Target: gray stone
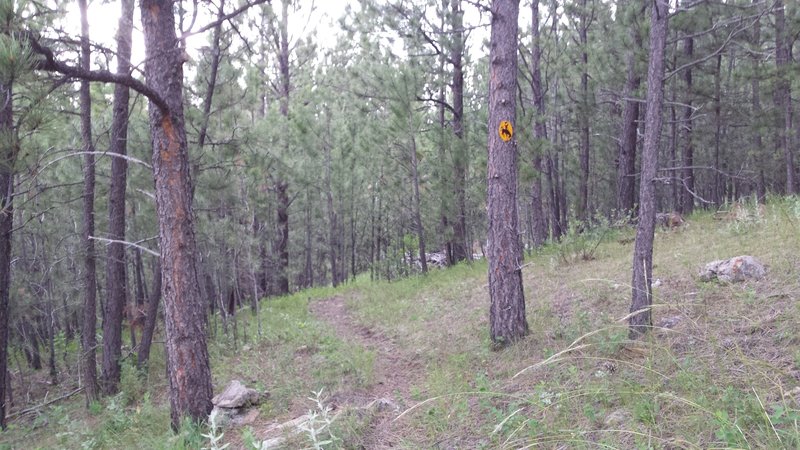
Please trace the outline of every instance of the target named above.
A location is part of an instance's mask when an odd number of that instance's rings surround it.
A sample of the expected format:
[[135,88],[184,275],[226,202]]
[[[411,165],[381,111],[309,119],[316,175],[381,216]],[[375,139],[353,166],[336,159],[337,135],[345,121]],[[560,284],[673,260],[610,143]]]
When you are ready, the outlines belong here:
[[260,401],[262,396],[257,390],[245,387],[239,380],[232,380],[222,393],[218,394],[212,399],[212,403],[219,408],[240,408],[253,405],[257,405]]
[[700,273],[699,276],[702,281],[707,281],[718,280],[724,283],[734,283],[752,280],[761,280],[766,274],[766,270],[763,264],[754,257],[746,255],[742,255],[726,260],[719,260],[708,263]]

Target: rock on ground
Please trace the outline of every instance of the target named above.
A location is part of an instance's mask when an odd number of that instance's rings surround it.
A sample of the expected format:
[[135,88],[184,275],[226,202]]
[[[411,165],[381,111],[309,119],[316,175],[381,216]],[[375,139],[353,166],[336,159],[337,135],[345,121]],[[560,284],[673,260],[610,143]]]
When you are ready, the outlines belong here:
[[258,404],[262,395],[255,389],[248,388],[238,380],[232,380],[222,393],[218,394],[212,399],[212,403],[216,406],[222,408],[240,408],[252,405]]
[[765,266],[754,257],[747,255],[742,255],[726,260],[720,260],[711,262],[706,265],[699,275],[702,281],[711,281],[716,279],[724,283],[733,283],[751,280],[761,280],[766,274]]

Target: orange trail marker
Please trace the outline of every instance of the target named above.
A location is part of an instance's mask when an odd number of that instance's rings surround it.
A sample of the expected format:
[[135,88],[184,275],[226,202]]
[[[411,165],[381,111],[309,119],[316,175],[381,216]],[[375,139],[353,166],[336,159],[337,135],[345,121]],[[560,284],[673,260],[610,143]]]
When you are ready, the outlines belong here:
[[499,126],[498,132],[500,137],[504,142],[508,142],[513,136],[513,129],[512,124],[508,121],[502,121]]

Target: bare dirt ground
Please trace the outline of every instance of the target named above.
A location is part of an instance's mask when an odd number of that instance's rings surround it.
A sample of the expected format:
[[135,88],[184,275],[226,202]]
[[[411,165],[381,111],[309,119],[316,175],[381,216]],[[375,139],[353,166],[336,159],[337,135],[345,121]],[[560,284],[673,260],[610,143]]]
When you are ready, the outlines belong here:
[[374,402],[380,402],[370,407],[372,416],[366,428],[361,446],[370,449],[393,448],[399,445],[399,430],[403,423],[395,420],[400,413],[415,403],[411,398],[411,388],[423,373],[423,367],[417,356],[410,354],[395,343],[393,339],[379,330],[367,327],[359,323],[348,310],[345,297],[337,296],[329,299],[312,302],[309,306],[312,314],[320,320],[331,325],[340,339],[359,345],[374,353],[374,363],[373,382],[365,388],[355,389],[345,388],[333,394],[331,401],[336,407],[364,408]]

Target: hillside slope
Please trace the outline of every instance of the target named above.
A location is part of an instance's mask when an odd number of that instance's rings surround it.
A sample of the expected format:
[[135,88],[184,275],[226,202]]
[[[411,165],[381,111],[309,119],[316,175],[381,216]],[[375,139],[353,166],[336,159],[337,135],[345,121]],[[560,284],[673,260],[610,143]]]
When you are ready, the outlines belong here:
[[[319,434],[282,432],[283,448],[301,448],[325,441],[328,448],[800,448],[800,239],[800,200],[791,199],[716,220],[711,214],[696,214],[682,229],[657,231],[654,259],[655,286],[654,331],[641,342],[629,342],[624,318],[628,311],[633,228],[603,228],[545,248],[528,257],[523,269],[530,334],[525,340],[502,351],[491,351],[488,333],[488,298],[485,263],[477,262],[391,283],[360,280],[339,289],[320,289],[262,302],[260,334],[256,318],[245,311],[211,342],[216,392],[235,378],[271,393],[247,426],[224,430],[223,440],[240,449],[276,436],[275,425],[316,410],[310,426]],[[175,437],[169,433],[163,395],[163,366],[152,367],[148,389],[127,387],[125,397],[107,402],[87,417],[77,400],[42,411],[46,424],[20,421],[7,436],[12,447],[22,448],[24,431],[41,447],[88,447],[193,448],[209,443],[191,426]],[[696,274],[706,262],[746,254],[754,255],[768,266],[767,277],[761,281],[730,285],[700,282]]]

